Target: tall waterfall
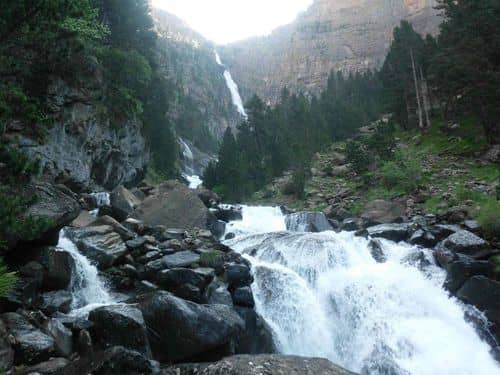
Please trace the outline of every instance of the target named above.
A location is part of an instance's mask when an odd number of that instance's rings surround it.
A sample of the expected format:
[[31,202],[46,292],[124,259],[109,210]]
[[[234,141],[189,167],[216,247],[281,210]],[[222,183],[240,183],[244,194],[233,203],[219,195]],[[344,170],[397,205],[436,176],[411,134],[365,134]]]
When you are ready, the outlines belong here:
[[72,314],[80,316],[88,313],[99,306],[112,304],[116,302],[107,289],[104,283],[99,276],[97,268],[84,256],[78,250],[75,244],[67,237],[64,228],[60,233],[57,250],[69,253],[75,262],[75,271],[72,278],[70,287],[73,299],[72,304]]
[[462,374],[500,374],[500,368],[491,356],[489,345],[482,341],[476,331],[464,318],[465,306],[447,294],[442,286],[446,273],[435,265],[430,252],[413,246],[382,240],[382,245],[387,261],[379,264],[371,256],[368,240],[347,232],[302,233],[285,231],[285,221],[278,208],[260,207],[243,207],[243,221],[229,223],[227,231],[237,234],[235,238],[225,243],[242,253],[252,262],[255,281],[252,287],[257,309],[273,329],[278,348],[283,353],[327,358],[351,370],[365,374],[423,375]]
[[244,107],[242,99],[240,95],[239,90],[237,85],[233,79],[230,72],[225,68],[217,51],[214,51],[216,61],[218,65],[224,67],[224,77],[226,81],[226,84],[231,93],[232,101],[234,105],[237,109],[240,114],[246,119],[248,117]]
[[188,144],[181,138],[179,138],[179,143],[182,148],[182,152],[184,157],[184,171],[183,176],[188,181],[190,189],[195,189],[199,187],[203,182],[199,176],[195,174],[194,161],[194,156],[192,151]]

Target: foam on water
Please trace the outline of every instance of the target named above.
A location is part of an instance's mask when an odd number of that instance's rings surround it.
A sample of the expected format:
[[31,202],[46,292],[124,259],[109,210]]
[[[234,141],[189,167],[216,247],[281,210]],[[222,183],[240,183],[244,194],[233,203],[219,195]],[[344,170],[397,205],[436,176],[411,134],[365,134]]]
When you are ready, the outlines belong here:
[[[387,259],[386,263],[377,263],[371,255],[368,240],[347,232],[300,233],[286,232],[284,219],[279,208],[265,207],[243,207],[243,220],[230,223],[226,231],[236,233],[236,238],[225,243],[242,253],[252,262],[255,281],[252,286],[258,311],[273,328],[278,347],[282,353],[324,357],[353,371],[372,374],[456,375],[500,374],[500,368],[490,354],[490,347],[482,341],[475,330],[464,318],[464,306],[442,288],[446,273],[434,264],[430,251],[408,245],[382,240],[382,248]],[[418,259],[427,259],[426,268],[419,267]]]

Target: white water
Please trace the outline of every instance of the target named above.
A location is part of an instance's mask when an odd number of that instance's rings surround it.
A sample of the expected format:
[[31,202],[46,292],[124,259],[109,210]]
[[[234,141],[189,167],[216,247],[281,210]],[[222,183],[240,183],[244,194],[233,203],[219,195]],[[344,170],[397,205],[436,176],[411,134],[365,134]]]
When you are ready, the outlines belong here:
[[194,158],[193,153],[188,144],[181,138],[178,139],[181,145],[184,158],[185,162],[184,163],[184,170],[183,177],[188,181],[190,189],[195,189],[199,187],[203,182],[199,176],[195,174],[194,167]]
[[245,119],[248,118],[247,114],[245,110],[241,96],[237,85],[233,79],[230,72],[225,68],[217,51],[214,51],[216,61],[218,65],[224,67],[224,76],[227,86],[230,91],[232,99],[234,105],[238,111]]
[[96,204],[97,208],[89,212],[92,216],[97,217],[99,212],[99,209],[102,207],[111,205],[110,198],[110,193],[108,192],[98,192],[90,194],[95,197],[96,201]]
[[84,316],[94,309],[101,306],[112,304],[116,302],[108,291],[104,283],[98,275],[98,270],[88,259],[79,252],[75,244],[67,237],[64,229],[60,231],[59,241],[57,247],[58,251],[65,251],[71,255],[75,262],[75,272],[72,276],[70,288],[73,297],[71,314],[77,316]]
[[[350,370],[370,374],[461,375],[500,374],[500,369],[489,353],[490,347],[480,339],[474,328],[464,321],[464,308],[455,298],[450,298],[441,286],[445,277],[444,271],[433,264],[423,272],[407,262],[406,257],[419,252],[418,248],[382,240],[387,262],[379,265],[371,256],[367,240],[346,232],[300,233],[286,232],[284,219],[278,208],[243,207],[243,221],[231,223],[226,231],[236,233],[236,238],[225,242],[252,261],[255,281],[252,286],[258,311],[273,328],[278,347],[282,353],[324,357]],[[432,261],[429,251],[424,256]]]

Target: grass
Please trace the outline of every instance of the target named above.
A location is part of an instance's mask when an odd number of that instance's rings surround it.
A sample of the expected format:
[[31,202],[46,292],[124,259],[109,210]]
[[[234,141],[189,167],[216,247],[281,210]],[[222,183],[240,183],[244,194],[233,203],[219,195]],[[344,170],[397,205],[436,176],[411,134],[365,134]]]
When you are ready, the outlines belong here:
[[8,272],[7,268],[6,267],[0,259],[0,297],[4,296],[12,289],[15,284],[17,280],[15,273]]

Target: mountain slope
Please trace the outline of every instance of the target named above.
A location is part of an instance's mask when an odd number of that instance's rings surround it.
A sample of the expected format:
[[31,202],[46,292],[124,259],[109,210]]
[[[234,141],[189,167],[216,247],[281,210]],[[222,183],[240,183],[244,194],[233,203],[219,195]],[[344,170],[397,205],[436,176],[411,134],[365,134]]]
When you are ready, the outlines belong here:
[[246,99],[254,92],[272,102],[278,97],[282,88],[286,86],[293,91],[316,93],[325,85],[330,70],[359,71],[380,67],[390,44],[394,27],[403,19],[409,20],[419,33],[436,33],[440,20],[437,10],[433,9],[436,4],[436,0],[315,0],[309,9],[300,15],[293,23],[277,29],[270,36],[254,38],[230,45],[222,50],[221,54],[241,88],[243,95]]

